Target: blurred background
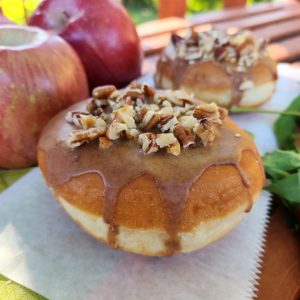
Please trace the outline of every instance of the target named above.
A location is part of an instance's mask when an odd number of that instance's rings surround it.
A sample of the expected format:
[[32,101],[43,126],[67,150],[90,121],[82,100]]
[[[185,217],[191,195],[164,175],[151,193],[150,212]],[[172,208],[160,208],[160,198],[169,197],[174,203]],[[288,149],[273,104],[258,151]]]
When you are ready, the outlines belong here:
[[[158,18],[158,10],[159,0],[122,0],[121,2],[125,5],[135,24],[139,24],[147,21],[154,20]],[[27,19],[28,19],[33,11],[38,5],[42,0],[1,0],[0,4],[2,7],[3,13],[10,19],[15,22],[19,24],[25,24]],[[186,15],[213,10],[221,9],[223,5],[223,0],[186,0]],[[245,2],[249,5],[259,2],[274,2],[279,0],[271,1],[273,0],[241,0],[241,3]],[[180,0],[174,0],[174,1],[185,2]],[[231,1],[227,1],[229,6]]]
[[[148,21],[153,20],[158,18],[158,0],[123,0],[122,2],[126,7],[135,23],[138,24]],[[189,15],[197,13],[202,12],[221,9],[223,6],[223,0],[187,0],[186,9],[186,15]],[[244,0],[247,1],[247,5],[250,5],[254,3],[263,2],[275,2],[271,0]]]

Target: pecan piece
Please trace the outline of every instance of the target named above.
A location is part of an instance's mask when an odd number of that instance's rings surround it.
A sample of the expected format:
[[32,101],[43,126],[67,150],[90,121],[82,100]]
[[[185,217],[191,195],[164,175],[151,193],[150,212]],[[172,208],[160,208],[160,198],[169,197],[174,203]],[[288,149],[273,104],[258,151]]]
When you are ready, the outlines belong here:
[[204,103],[195,107],[193,114],[193,116],[197,119],[201,120],[202,119],[224,119],[227,115],[227,110],[223,108],[218,107],[215,103]]
[[177,156],[179,155],[181,151],[181,147],[179,142],[177,140],[176,142],[166,148],[167,153],[169,153],[173,155]]
[[164,133],[160,134],[157,134],[156,139],[156,144],[162,149],[174,144],[177,140],[173,133]]
[[161,118],[160,114],[154,113],[150,120],[149,121],[145,126],[143,129],[144,131],[148,131],[152,129],[152,128],[158,124]]
[[194,127],[193,131],[200,139],[203,145],[206,146],[214,141],[217,133],[216,131],[216,127],[213,124],[209,123],[200,123]]
[[108,105],[108,101],[106,100],[100,100],[91,98],[87,105],[87,111],[92,114],[97,116],[101,116],[104,112],[102,108],[102,106],[106,106]]
[[126,132],[128,129],[127,125],[119,122],[116,120],[114,120],[110,125],[107,130],[106,133],[106,137],[111,140],[116,140],[120,138],[122,134]]
[[142,146],[142,150],[144,154],[148,154],[156,152],[159,150],[159,146],[156,143],[156,138],[155,134],[151,133],[142,133],[144,134],[140,134],[138,138],[138,143]]
[[179,124],[175,126],[173,132],[175,136],[184,148],[188,148],[189,147],[195,145],[195,136],[192,131],[191,129],[187,129],[185,128],[180,124]]
[[174,126],[178,124],[178,122],[177,118],[173,115],[165,115],[167,116],[162,116],[160,122],[160,128],[162,132],[173,131]]
[[136,122],[139,123],[141,122],[148,110],[146,106],[144,106],[136,113],[135,118]]
[[113,92],[116,91],[116,87],[112,85],[104,85],[106,86],[102,86],[94,88],[92,92],[92,97],[96,99],[108,99]]
[[107,138],[105,137],[99,137],[99,148],[102,149],[107,149],[112,146],[113,142]]
[[135,116],[135,112],[133,108],[133,106],[124,104],[124,106],[118,109],[112,113],[113,119],[116,119],[118,122],[126,124],[128,128],[136,128],[136,125],[134,117]]
[[123,96],[124,99],[127,99],[128,102],[130,100],[126,98],[130,98],[131,101],[137,101],[135,100],[139,99],[143,101],[145,96],[142,90],[140,89],[130,89],[126,90]]
[[75,148],[85,143],[91,142],[92,141],[96,139],[105,133],[106,128],[102,127],[103,128],[90,128],[86,130],[76,130],[71,133],[69,138],[67,141],[67,145],[71,148]]

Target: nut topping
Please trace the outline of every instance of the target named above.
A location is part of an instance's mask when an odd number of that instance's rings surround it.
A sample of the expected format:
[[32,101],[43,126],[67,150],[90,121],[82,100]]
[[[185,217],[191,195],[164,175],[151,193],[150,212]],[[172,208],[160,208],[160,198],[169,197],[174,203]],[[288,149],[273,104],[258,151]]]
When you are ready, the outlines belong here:
[[162,149],[171,145],[175,143],[176,143],[177,139],[175,137],[173,133],[164,133],[160,134],[157,134],[156,138],[156,142],[158,146]]
[[184,148],[186,148],[195,144],[195,136],[192,131],[191,129],[187,129],[185,128],[180,124],[179,124],[175,126],[174,130],[174,134],[183,147]]
[[[180,37],[174,34],[171,38],[171,42],[175,50],[175,58],[185,61],[189,64],[193,64],[199,61],[218,61],[223,63],[226,70],[231,75],[233,71],[241,73],[245,73],[259,61],[262,61],[269,56],[267,52],[267,41],[264,39],[256,39],[250,31],[244,30],[238,32],[234,34],[229,34],[223,31],[215,29],[203,32],[199,32],[193,31],[188,33],[185,37]],[[247,83],[247,89],[250,88]]]
[[101,86],[93,89],[92,94],[93,98],[96,99],[107,99],[115,90],[116,92],[116,87],[112,85],[104,85],[106,86]]
[[99,137],[99,148],[102,149],[107,149],[112,146],[113,142],[112,144],[112,141],[105,137]]
[[86,130],[75,130],[71,133],[70,137],[67,142],[68,146],[71,148],[75,148],[82,145],[82,144],[90,142],[96,139],[105,133],[105,128],[90,128]]
[[173,155],[179,155],[181,150],[193,146],[206,146],[214,141],[218,132],[218,127],[222,126],[223,120],[227,115],[227,111],[219,107],[214,103],[209,104],[205,103],[195,104],[197,103],[190,95],[183,91],[168,91],[156,93],[151,87],[145,84],[133,83],[123,91],[119,91],[113,86],[105,86],[94,89],[93,94],[93,98],[88,101],[86,111],[82,112],[70,112],[66,114],[66,120],[78,129],[74,130],[67,141],[67,145],[71,148],[75,148],[84,144],[98,140],[99,148],[104,150],[114,146],[114,141],[122,139],[131,140],[138,143],[141,147],[143,154],[149,154],[163,150]]
[[156,143],[156,135],[152,133],[144,133],[139,135],[138,142],[142,147],[143,153],[145,154],[149,154],[155,152],[157,152],[159,149],[158,145]]

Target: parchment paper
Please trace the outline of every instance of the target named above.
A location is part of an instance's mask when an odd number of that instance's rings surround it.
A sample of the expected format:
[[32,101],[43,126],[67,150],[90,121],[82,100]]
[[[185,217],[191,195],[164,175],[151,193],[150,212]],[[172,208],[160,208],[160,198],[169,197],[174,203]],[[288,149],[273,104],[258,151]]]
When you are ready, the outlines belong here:
[[[269,195],[264,191],[252,210],[232,232],[221,240],[202,250],[192,253],[169,258],[156,258],[144,257],[111,249],[84,233],[65,213],[53,199],[41,176],[40,171],[36,168],[0,195],[0,273],[34,290],[51,299],[124,299],[128,300],[141,299],[203,299],[207,300],[214,299],[251,299],[256,291],[254,285],[258,277],[258,270],[263,247],[269,201]],[[240,125],[255,134],[255,140],[262,154],[275,148],[276,143],[272,130],[272,124],[277,116],[252,114],[234,117]],[[292,76],[288,66],[281,65],[277,91],[272,100],[264,107],[280,109],[285,108],[292,99],[300,93],[300,72],[296,72],[291,80],[285,75]]]

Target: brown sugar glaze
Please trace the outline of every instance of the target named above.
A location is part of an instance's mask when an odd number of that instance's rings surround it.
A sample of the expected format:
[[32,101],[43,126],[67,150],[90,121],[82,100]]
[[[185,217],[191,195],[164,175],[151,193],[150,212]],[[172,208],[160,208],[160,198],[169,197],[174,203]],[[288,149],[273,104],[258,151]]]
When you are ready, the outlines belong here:
[[[209,61],[197,61],[193,64],[189,64],[188,61],[181,58],[175,58],[175,50],[174,45],[170,44],[162,55],[157,63],[156,78],[156,84],[157,88],[163,88],[162,83],[163,78],[164,74],[166,68],[171,67],[170,78],[172,85],[172,89],[180,89],[182,81],[186,75],[188,68],[193,68],[200,64],[204,64]],[[239,88],[244,80],[252,80],[252,73],[251,68],[246,72],[242,72],[234,71],[233,70],[231,74],[227,72],[225,64],[218,62],[214,62],[210,61],[210,63],[213,63],[224,70],[230,77],[232,86],[232,92],[231,101],[229,107],[235,106],[239,105],[241,101],[243,96],[243,92]],[[276,80],[277,76],[276,69],[272,66],[270,62],[266,61],[259,60],[259,63],[265,65],[270,71],[273,76],[273,79]]]
[[[178,157],[163,152],[159,152],[148,155],[143,154],[136,142],[124,140],[116,141],[109,149],[100,150],[96,141],[71,150],[66,143],[69,134],[74,128],[64,120],[65,111],[57,116],[47,127],[43,134],[38,147],[46,154],[46,160],[45,171],[48,183],[51,187],[55,188],[77,176],[88,173],[98,173],[102,178],[105,186],[103,214],[104,221],[110,226],[107,235],[108,243],[113,247],[117,247],[118,225],[115,221],[115,215],[119,193],[133,180],[145,174],[150,175],[157,183],[161,197],[166,209],[167,217],[165,228],[169,235],[169,239],[165,241],[167,250],[170,255],[180,250],[180,243],[178,237],[178,233],[186,200],[189,194],[189,189],[207,168],[213,165],[229,164],[236,167],[245,186],[249,188],[249,180],[239,165],[241,154],[243,150],[251,150],[257,158],[258,154],[254,145],[249,149],[249,143],[246,136],[236,137],[234,132],[227,125],[232,122],[228,117],[221,127],[214,143],[206,147],[199,145],[197,147],[183,150]],[[86,101],[69,107],[68,111],[85,111]],[[249,192],[249,200],[248,211],[251,207],[253,200]]]

